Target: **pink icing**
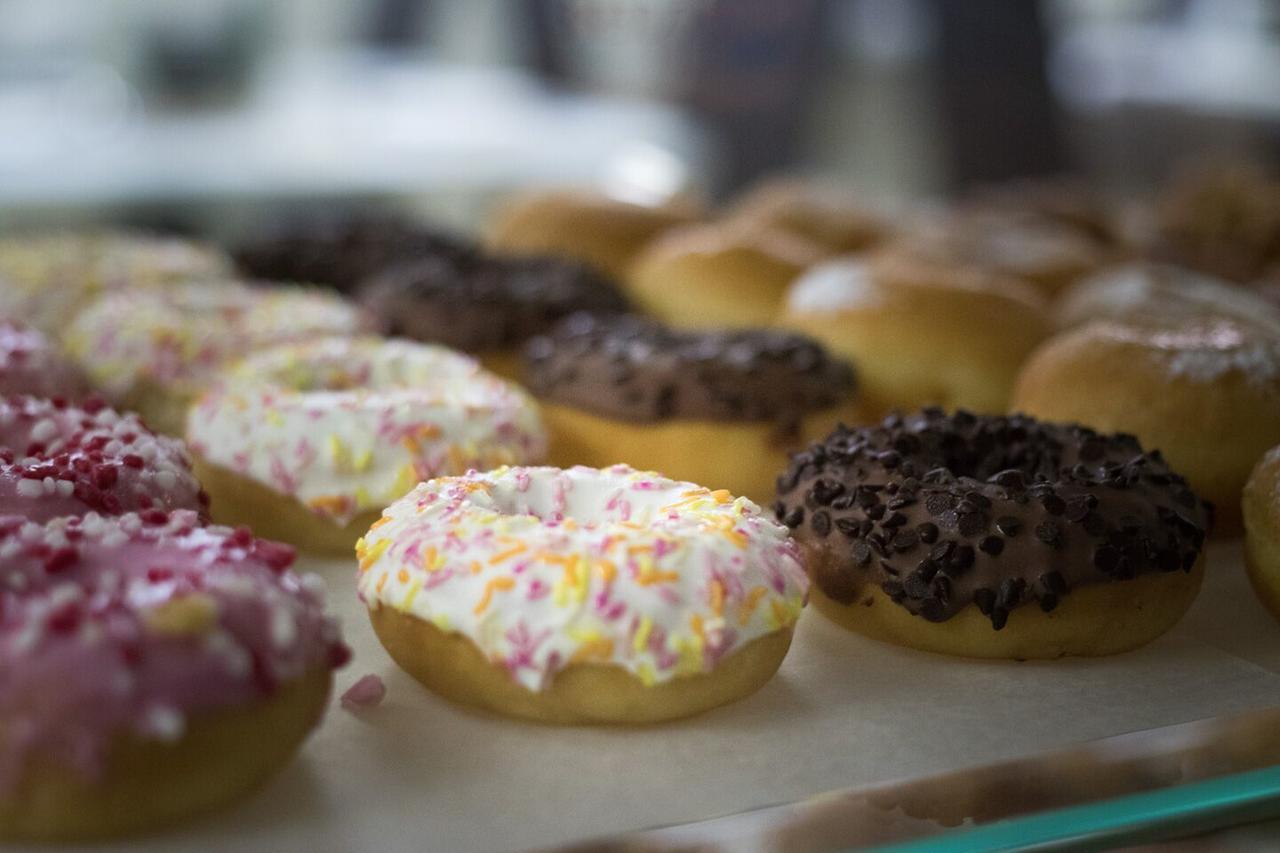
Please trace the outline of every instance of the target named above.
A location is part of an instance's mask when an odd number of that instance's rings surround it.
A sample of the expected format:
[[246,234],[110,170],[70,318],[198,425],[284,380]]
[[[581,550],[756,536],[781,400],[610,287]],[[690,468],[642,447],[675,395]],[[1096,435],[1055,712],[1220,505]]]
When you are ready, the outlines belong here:
[[152,434],[134,414],[121,415],[94,400],[76,408],[59,401],[24,396],[0,397],[0,515],[19,515],[36,522],[91,512],[110,515],[133,511],[188,509],[204,511],[207,500],[192,472],[190,460],[181,442]]
[[85,398],[89,392],[86,379],[72,363],[65,359],[43,334],[37,330],[9,320],[0,319],[0,394],[28,394],[40,397],[79,400]]
[[353,712],[377,707],[384,699],[387,691],[385,684],[381,678],[375,674],[368,674],[356,681],[341,697],[341,704],[344,709]]
[[255,701],[318,667],[336,668],[350,657],[335,623],[325,615],[319,583],[289,571],[295,555],[289,546],[253,537],[246,528],[204,527],[195,512],[185,511],[104,518],[95,514],[38,525],[16,517],[0,518],[0,792],[19,778],[28,757],[37,754],[93,774],[113,739],[125,731],[171,741],[182,736],[188,714]]

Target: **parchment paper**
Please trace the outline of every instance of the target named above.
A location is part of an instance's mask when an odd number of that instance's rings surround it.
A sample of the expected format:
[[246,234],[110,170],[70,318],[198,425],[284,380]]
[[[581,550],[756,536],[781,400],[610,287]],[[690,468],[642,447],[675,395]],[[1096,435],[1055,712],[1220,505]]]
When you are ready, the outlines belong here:
[[951,659],[882,645],[844,632],[811,611],[803,616],[792,651],[775,679],[754,697],[688,721],[644,729],[544,727],[487,716],[449,705],[398,671],[375,640],[353,591],[353,562],[303,560],[302,566],[327,577],[332,607],[341,614],[356,659],[338,675],[338,693],[370,671],[385,678],[389,693],[382,706],[357,716],[334,706],[297,761],[248,802],[219,815],[141,842],[90,849],[156,851],[456,851],[516,849],[693,820],[801,798],[832,789],[907,777],[1029,754],[1080,741],[1280,703],[1280,627],[1257,603],[1243,575],[1238,543],[1212,547],[1205,587],[1192,612],[1175,630],[1145,649],[1113,658],[1042,663],[988,663]]

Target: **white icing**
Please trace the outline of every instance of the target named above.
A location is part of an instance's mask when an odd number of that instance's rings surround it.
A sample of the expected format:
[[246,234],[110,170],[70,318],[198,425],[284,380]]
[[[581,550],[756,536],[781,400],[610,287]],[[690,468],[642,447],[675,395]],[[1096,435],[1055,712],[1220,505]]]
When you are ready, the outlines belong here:
[[532,690],[544,689],[558,671],[576,662],[622,666],[648,684],[712,670],[721,659],[754,639],[792,626],[805,602],[808,583],[792,539],[751,501],[620,465],[607,469],[509,468],[426,482],[388,508],[356,549],[361,561],[358,589],[370,607],[390,606],[472,640],[489,659],[505,666],[514,680]]
[[811,267],[792,284],[787,294],[787,310],[793,314],[818,313],[870,308],[878,304],[882,298],[880,286],[875,283],[870,265],[867,261],[856,256],[827,261]]

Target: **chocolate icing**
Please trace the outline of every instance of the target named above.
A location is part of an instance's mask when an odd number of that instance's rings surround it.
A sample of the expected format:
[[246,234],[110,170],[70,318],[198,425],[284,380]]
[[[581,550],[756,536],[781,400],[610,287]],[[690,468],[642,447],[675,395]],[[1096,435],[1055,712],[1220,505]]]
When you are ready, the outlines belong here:
[[1189,571],[1196,562],[1211,522],[1211,507],[1192,493],[1185,480],[1167,467],[1158,451],[1144,453],[1135,437],[1125,434],[1102,435],[1082,426],[1041,423],[1027,416],[983,417],[931,408],[909,416],[891,415],[879,426],[852,429],[841,426],[824,441],[798,454],[778,481],[777,517],[792,529],[807,555],[815,584],[833,600],[850,605],[873,583],[907,610],[934,622],[947,620],[973,602],[999,631],[1012,608],[1036,601],[1045,612],[1055,608],[1062,596],[1079,585],[1124,580],[1143,573]]
[[279,221],[233,253],[237,264],[247,276],[278,281],[293,281],[327,285],[344,292],[352,292],[362,280],[392,265],[414,259],[461,259],[476,255],[479,250],[462,239],[408,221],[384,215],[328,214],[304,216]]
[[358,291],[361,301],[388,324],[392,333],[474,352],[511,347],[551,328],[557,321],[576,311],[606,313],[627,311],[628,303],[617,286],[608,278],[579,262],[553,257],[490,257],[478,255],[438,256],[390,268],[366,282]]
[[789,429],[807,412],[829,408],[852,398],[856,387],[852,367],[830,355],[819,343],[800,335],[764,329],[714,332],[682,332],[634,315],[607,317],[576,315],[565,320],[548,335],[534,338],[525,349],[525,382],[542,399],[579,408],[604,417],[643,422],[677,419],[775,421]]

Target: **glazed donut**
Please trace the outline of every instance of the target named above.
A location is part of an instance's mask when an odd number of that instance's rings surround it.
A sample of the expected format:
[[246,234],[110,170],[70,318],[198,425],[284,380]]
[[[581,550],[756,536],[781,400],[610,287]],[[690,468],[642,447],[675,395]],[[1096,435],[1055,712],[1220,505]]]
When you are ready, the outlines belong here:
[[727,220],[751,223],[754,227],[785,231],[822,247],[830,254],[841,255],[864,251],[885,239],[892,228],[886,219],[858,206],[842,193],[817,184],[795,179],[774,179],[765,181],[749,191],[735,203],[727,214]]
[[695,221],[698,217],[697,209],[686,203],[647,205],[631,203],[586,190],[558,189],[527,192],[514,196],[501,205],[491,220],[485,239],[486,246],[497,254],[521,256],[532,255],[551,255],[574,259],[590,265],[605,274],[620,279],[624,277],[637,254],[659,234],[675,226]]
[[234,250],[234,257],[239,270],[250,278],[269,281],[287,281],[330,286],[342,292],[353,292],[363,280],[389,267],[410,261],[435,259],[445,262],[473,256],[477,251],[467,241],[394,215],[354,211],[336,212],[327,209],[284,218],[269,224]]
[[1005,212],[987,211],[958,213],[924,219],[886,247],[886,251],[945,267],[955,265],[978,268],[996,276],[1017,278],[1033,285],[1050,298],[1085,275],[1116,259],[1116,248],[1091,237],[1074,226],[1041,216]]
[[1247,573],[1253,587],[1260,599],[1274,617],[1280,620],[1280,445],[1267,452],[1253,470],[1242,494],[1242,516],[1246,536],[1244,550]]
[[1105,269],[1071,286],[1053,305],[1058,325],[1066,329],[1096,319],[1174,322],[1190,318],[1220,316],[1243,322],[1269,325],[1274,333],[1280,335],[1280,308],[1259,294],[1230,283],[1179,267],[1150,263],[1135,262]]
[[212,497],[213,519],[224,523],[253,525],[258,532],[312,551],[346,553],[384,507],[430,477],[543,459],[546,439],[536,405],[520,388],[480,369],[474,360],[446,349],[399,340],[334,338],[265,349],[229,368],[215,388],[193,405],[186,429],[199,477]]
[[188,509],[204,511],[208,500],[192,472],[190,457],[180,441],[152,434],[134,414],[119,414],[98,401],[89,401],[76,408],[59,401],[23,396],[0,397],[0,516],[17,515],[38,523],[60,516],[82,515],[93,512],[109,516],[131,511]]
[[579,463],[602,468],[621,459],[681,479],[768,501],[776,472],[786,463],[786,453],[827,432],[839,420],[856,418],[855,380],[849,365],[828,355],[817,343],[798,335],[762,330],[710,333],[678,332],[635,316],[607,318],[575,314],[549,335],[533,339],[526,352],[526,386],[539,398],[551,438],[550,462],[565,467]]
[[1131,435],[1103,435],[1082,427],[1041,423],[1023,416],[979,418],[962,411],[949,415],[936,408],[906,417],[891,416],[878,426],[838,430],[796,457],[778,482],[777,516],[792,530],[806,558],[815,605],[839,624],[869,636],[924,650],[970,657],[1032,659],[1112,654],[1141,646],[1168,630],[1191,605],[1203,577],[1201,553],[1211,512],[1155,452],[1146,453]]
[[109,294],[89,304],[64,333],[64,345],[101,392],[116,405],[139,412],[156,430],[181,436],[189,404],[227,362],[266,345],[339,334],[355,334],[372,329],[373,321],[363,311],[327,292],[295,287],[252,287],[232,281],[178,283],[163,289],[130,290]]
[[710,225],[693,225],[671,230],[652,243],[638,257],[627,280],[629,295],[645,312],[674,327],[699,329],[764,327],[775,321],[788,285],[807,268],[826,256],[825,248],[789,233],[741,223]]
[[86,379],[76,366],[69,362],[44,334],[29,326],[10,320],[0,319],[0,395],[28,394],[39,397],[80,400],[88,396],[89,391]]
[[986,413],[1004,413],[1019,365],[1054,330],[1045,300],[1027,284],[974,269],[935,266],[925,262],[879,255],[868,258],[837,259],[818,265],[799,278],[789,290],[779,325],[811,335],[858,366],[862,387],[864,416],[874,421],[893,410],[908,410],[931,404],[963,407]]
[[128,288],[169,284],[179,281],[219,277],[231,273],[230,259],[218,249],[184,239],[131,233],[104,232],[13,235],[0,240],[0,315],[26,322],[43,331],[53,333],[61,330],[87,301],[100,294]]
[[1084,423],[1101,431],[1118,431],[1135,434],[1145,447],[1160,451],[1174,468],[1186,476],[1194,489],[1218,508],[1216,529],[1226,534],[1240,531],[1239,495],[1256,461],[1271,447],[1280,443],[1280,338],[1272,331],[1227,317],[1208,317],[1165,322],[1095,321],[1051,338],[1029,358],[1019,374],[1011,399],[1011,409],[1044,419]]
[[359,595],[367,604],[375,631],[395,662],[428,687],[454,701],[515,716],[553,723],[650,723],[698,713],[753,693],[774,674],[786,653],[808,586],[792,541],[750,501],[619,465],[606,469],[507,468],[426,482],[389,508],[357,546]]
[[559,320],[573,312],[618,313],[627,310],[627,300],[613,282],[582,263],[550,257],[508,258],[487,258],[476,255],[467,260],[425,260],[389,269],[362,285],[358,296],[390,333],[463,350],[479,357],[488,369],[514,380],[520,375],[520,349],[530,337],[548,331]]
[[249,792],[286,763],[321,716],[331,687],[331,671],[350,656],[333,621],[324,616],[322,583],[291,573],[292,548],[253,537],[246,529],[204,527],[194,512],[152,512],[105,519],[95,514],[38,525],[13,516],[0,519],[0,840],[46,842],[102,839],[152,830],[209,811]]
[[1280,262],[1280,181],[1252,167],[1234,163],[1197,168],[1178,175],[1155,205],[1154,238],[1150,251],[1155,258],[1188,267],[1229,280],[1243,283],[1255,280],[1270,266]]

